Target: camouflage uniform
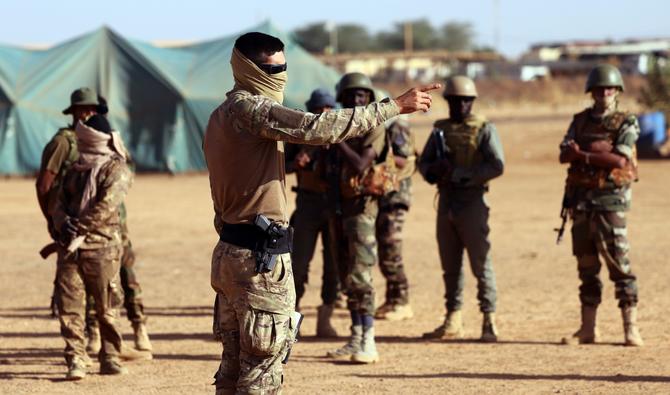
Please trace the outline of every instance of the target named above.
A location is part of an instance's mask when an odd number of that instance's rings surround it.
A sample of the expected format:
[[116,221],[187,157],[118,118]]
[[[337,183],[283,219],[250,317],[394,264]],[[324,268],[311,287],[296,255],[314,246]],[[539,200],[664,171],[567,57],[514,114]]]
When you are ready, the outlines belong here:
[[296,169],[297,180],[296,193],[296,209],[292,215],[290,222],[294,229],[294,235],[293,250],[291,254],[295,279],[297,306],[305,292],[305,285],[308,281],[309,264],[314,254],[317,238],[320,232],[323,246],[323,269],[321,293],[323,304],[330,305],[336,301],[339,284],[335,253],[331,247],[329,223],[332,214],[330,197],[327,193],[327,184],[325,178],[325,160],[329,150],[322,148],[292,145],[287,145],[286,159],[288,168],[299,150],[307,150],[311,159],[308,169]]
[[64,176],[72,165],[80,157],[76,147],[76,137],[72,127],[58,129],[59,130],[45,147],[42,154],[41,167],[41,172],[46,171],[50,171],[56,175],[48,195],[47,202],[47,211],[49,216],[47,219],[49,233],[55,241],[56,232],[53,226],[53,220],[52,215],[58,199],[58,193]]
[[[636,277],[630,268],[625,211],[630,208],[631,200],[630,180],[624,183],[617,182],[617,170],[608,172],[594,166],[573,163],[569,171],[568,180],[568,193],[572,206],[572,232],[573,254],[577,257],[579,276],[581,281],[580,298],[583,306],[598,306],[601,301],[602,283],[599,277],[601,266],[600,256],[609,270],[610,279],[615,283],[615,295],[619,302],[619,307],[636,306],[638,299]],[[611,112],[599,121],[590,116],[590,108],[576,115],[567,132],[563,142],[573,140],[583,147],[596,140],[610,139],[616,153],[625,157],[631,162],[635,160],[634,156],[635,144],[639,135],[639,128],[636,117],[620,111]]]
[[462,123],[457,123],[448,119],[436,121],[434,127],[444,131],[444,150],[453,168],[450,177],[430,173],[429,166],[437,160],[437,143],[436,135],[432,134],[423,150],[419,163],[419,169],[428,182],[438,184],[439,190],[437,237],[446,291],[446,308],[448,312],[461,310],[463,302],[463,249],[467,251],[472,270],[477,280],[478,298],[482,313],[493,313],[496,308],[496,284],[490,255],[489,228],[488,223],[489,209],[484,198],[490,180],[501,175],[503,171],[504,161],[502,147],[494,125],[475,115],[471,115]]
[[[288,223],[286,211],[284,142],[322,144],[335,143],[366,132],[399,113],[395,103],[374,103],[366,107],[328,112],[318,115],[287,109],[271,99],[242,90],[235,90],[228,93],[226,101],[211,114],[203,145],[209,171],[211,191],[216,217],[215,224],[249,224],[258,213],[284,225]],[[273,271],[259,274],[254,271],[256,263],[250,250],[219,241],[213,252],[211,284],[217,295],[219,331],[223,340],[224,350],[219,370],[214,378],[218,393],[277,393],[281,392],[282,374],[281,360],[294,340],[295,323],[289,318],[295,307],[295,287],[289,254],[281,254]]]
[[78,217],[77,234],[86,235],[85,241],[76,252],[68,255],[58,262],[57,273],[57,303],[61,325],[61,333],[66,342],[65,353],[66,362],[70,363],[75,359],[83,359],[85,355],[84,330],[85,300],[86,292],[94,298],[102,340],[102,346],[99,356],[100,361],[117,359],[121,351],[122,339],[116,321],[123,296],[118,277],[121,254],[121,241],[120,222],[118,208],[125,196],[131,180],[131,174],[123,159],[115,157],[103,165],[97,179],[97,193],[91,206],[84,212],[77,214],[84,186],[88,177],[88,172],[69,171],[64,178],[60,195],[54,214],[55,229],[60,229],[68,217]]
[[384,196],[379,199],[379,212],[376,222],[376,236],[379,244],[378,249],[380,269],[387,281],[385,301],[388,305],[405,305],[409,303],[408,282],[404,269],[402,258],[402,231],[411,202],[412,186],[411,176],[415,170],[416,153],[414,137],[411,133],[407,122],[398,120],[392,123],[387,129],[387,138],[391,143],[393,155],[407,159],[407,165],[400,170],[398,191],[394,191]]
[[[339,261],[341,274],[344,280],[344,287],[348,297],[348,309],[360,314],[373,316],[375,312],[375,294],[372,279],[372,269],[377,261],[377,250],[376,223],[379,210],[377,197],[366,195],[347,196],[347,190],[351,177],[356,176],[357,171],[346,163],[346,159],[342,158],[342,185],[341,189],[345,196],[341,201],[342,209],[342,233],[347,245]],[[353,139],[346,143],[356,152],[360,154],[367,148],[373,148],[377,154],[377,163],[385,145],[385,128],[382,126],[367,136]]]

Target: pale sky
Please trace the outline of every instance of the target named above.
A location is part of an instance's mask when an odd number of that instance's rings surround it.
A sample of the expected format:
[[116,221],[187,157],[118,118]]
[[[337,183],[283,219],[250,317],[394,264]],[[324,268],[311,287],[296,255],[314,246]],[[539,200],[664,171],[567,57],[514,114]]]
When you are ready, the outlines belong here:
[[148,41],[165,40],[190,41],[214,38],[243,31],[269,18],[281,28],[288,31],[312,22],[323,21],[364,24],[370,31],[389,30],[394,23],[410,19],[427,18],[437,27],[450,20],[471,22],[477,34],[476,43],[483,45],[495,45],[496,28],[499,32],[499,51],[512,58],[525,51],[531,43],[580,39],[612,39],[670,37],[670,0],[530,0],[461,0],[424,1],[418,0],[401,1],[395,0],[373,1],[356,0],[318,1],[291,1],[155,0],[4,0],[2,6],[2,22],[0,26],[0,43],[14,45],[39,44],[54,44],[96,29],[105,24],[126,37]]

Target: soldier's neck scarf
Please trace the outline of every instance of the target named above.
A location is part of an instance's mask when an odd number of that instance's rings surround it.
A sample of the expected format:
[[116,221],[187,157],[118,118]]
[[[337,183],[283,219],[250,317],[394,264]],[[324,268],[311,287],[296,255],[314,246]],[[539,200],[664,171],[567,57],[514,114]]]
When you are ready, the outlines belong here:
[[87,209],[97,193],[97,177],[102,166],[110,160],[114,154],[126,159],[126,150],[119,133],[113,130],[110,134],[101,132],[82,123],[78,122],[75,129],[78,150],[80,154],[79,159],[72,167],[75,171],[82,172],[90,170],[89,176],[83,191],[82,198],[79,209],[79,214]]
[[283,101],[283,93],[287,80],[287,71],[270,75],[263,71],[254,63],[235,48],[234,47],[230,62],[231,62],[235,83],[235,90],[244,90],[256,95],[261,95],[272,99],[281,104]]

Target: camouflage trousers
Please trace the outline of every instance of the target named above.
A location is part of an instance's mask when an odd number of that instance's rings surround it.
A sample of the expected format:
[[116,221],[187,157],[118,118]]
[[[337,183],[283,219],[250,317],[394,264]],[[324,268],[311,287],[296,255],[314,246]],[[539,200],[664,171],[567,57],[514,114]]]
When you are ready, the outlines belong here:
[[465,248],[468,255],[472,272],[477,280],[477,296],[481,312],[495,312],[497,295],[496,282],[490,254],[489,229],[488,223],[489,209],[481,195],[456,210],[449,208],[448,195],[441,193],[437,221],[437,237],[446,291],[445,295],[447,311],[461,310],[463,302],[464,274],[463,267],[463,253]]
[[402,256],[402,232],[407,213],[407,209],[401,205],[386,209],[380,209],[376,222],[376,235],[378,246],[379,263],[381,271],[386,280],[386,292],[385,299],[387,303],[398,304],[405,304],[409,303],[409,296],[408,292],[409,284],[405,273]]
[[280,393],[283,379],[281,362],[294,341],[293,328],[298,324],[291,321],[290,314],[294,311],[295,301],[294,281],[289,253],[278,257],[276,266],[272,272],[259,274],[255,272],[256,263],[252,251],[220,241],[213,251],[211,270],[211,285],[217,294],[216,313],[219,333],[223,344],[222,360],[215,376],[215,383],[217,390],[224,394],[275,394]]
[[105,249],[81,250],[67,257],[63,257],[63,252],[59,251],[56,279],[56,302],[58,309],[62,335],[66,344],[64,352],[68,363],[75,357],[82,358],[85,354],[85,321],[86,295],[90,295],[95,301],[96,314],[100,331],[102,346],[99,355],[99,361],[117,358],[121,350],[122,340],[120,331],[117,324],[118,313],[123,297],[123,292],[119,284],[120,247],[114,246]]
[[[142,323],[146,321],[146,317],[142,300],[142,291],[134,269],[135,261],[135,254],[132,247],[132,243],[127,238],[124,243],[119,274],[120,276],[120,281],[124,294],[123,306],[125,308],[128,320],[134,323]],[[87,328],[97,328],[98,321],[96,315],[95,302],[93,297],[89,295],[87,298],[86,317],[86,324]]]
[[320,233],[323,249],[323,268],[321,294],[323,304],[333,304],[336,300],[339,287],[337,260],[334,249],[332,248],[331,231],[329,224],[333,215],[325,194],[304,192],[300,191],[296,198],[296,209],[291,218],[291,224],[294,228],[293,249],[291,257],[295,280],[296,299],[298,305],[305,291],[305,285],[308,281],[309,266],[314,254],[317,239]]
[[581,281],[580,290],[580,299],[582,304],[596,306],[600,304],[603,285],[599,275],[603,260],[608,269],[610,279],[615,285],[615,296],[619,303],[619,307],[632,306],[637,305],[638,297],[636,277],[631,270],[628,255],[629,247],[627,237],[626,219],[624,211],[576,211],[573,216],[572,234],[573,254],[577,257],[579,277]]
[[343,200],[342,238],[347,248],[341,252],[340,262],[340,271],[348,298],[348,309],[364,315],[374,315],[375,309],[375,293],[372,278],[372,270],[377,262],[376,220],[378,212],[377,199],[368,196]]

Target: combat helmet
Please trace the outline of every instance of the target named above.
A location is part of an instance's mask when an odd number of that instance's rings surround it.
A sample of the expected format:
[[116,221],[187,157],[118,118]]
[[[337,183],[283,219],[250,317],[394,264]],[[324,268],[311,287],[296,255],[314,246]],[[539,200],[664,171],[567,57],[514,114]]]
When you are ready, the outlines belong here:
[[337,84],[336,87],[337,95],[336,100],[341,103],[342,99],[342,95],[345,90],[350,89],[364,89],[370,91],[370,98],[371,102],[376,101],[375,91],[373,87],[372,83],[369,77],[364,74],[357,72],[352,72],[344,75]]
[[619,88],[623,93],[624,89],[623,80],[620,71],[614,66],[607,64],[601,64],[591,70],[588,75],[585,87],[585,93],[590,92],[595,87],[613,86]]
[[447,79],[445,85],[445,89],[443,93],[443,97],[452,96],[478,97],[478,95],[474,81],[467,77],[463,76],[454,76]]

